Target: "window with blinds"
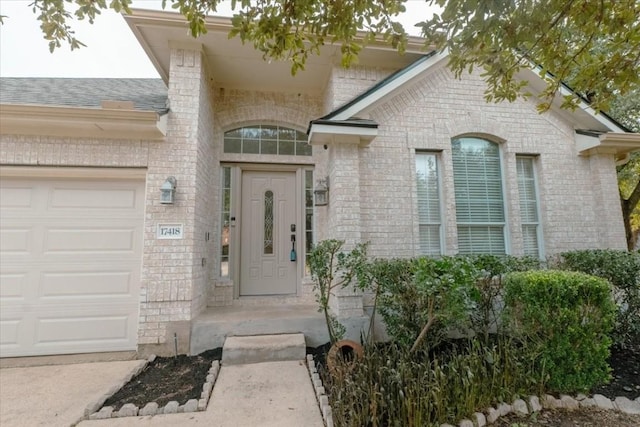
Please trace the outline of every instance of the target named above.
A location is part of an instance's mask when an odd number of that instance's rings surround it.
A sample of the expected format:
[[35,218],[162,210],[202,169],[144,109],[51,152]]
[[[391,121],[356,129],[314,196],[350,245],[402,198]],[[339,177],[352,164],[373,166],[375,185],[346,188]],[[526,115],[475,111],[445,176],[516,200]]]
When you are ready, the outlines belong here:
[[425,255],[441,255],[441,216],[439,183],[437,159],[436,154],[430,153],[416,153],[416,168],[419,242],[419,253]]
[[540,225],[538,207],[537,189],[534,163],[535,159],[530,156],[516,156],[517,175],[522,229],[524,253],[526,255],[536,257],[541,257],[540,232]]
[[471,137],[464,137],[453,140],[452,145],[452,151],[459,253],[464,254],[490,254],[501,255],[506,253],[505,232],[505,214],[500,153],[498,144],[483,139]]

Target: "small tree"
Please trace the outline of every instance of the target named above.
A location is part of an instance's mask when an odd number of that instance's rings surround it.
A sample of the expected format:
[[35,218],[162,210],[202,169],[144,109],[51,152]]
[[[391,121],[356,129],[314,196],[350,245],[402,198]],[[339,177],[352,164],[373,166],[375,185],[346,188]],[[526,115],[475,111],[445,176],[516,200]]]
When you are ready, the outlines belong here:
[[330,341],[332,345],[344,336],[345,329],[330,309],[330,300],[336,289],[346,287],[356,279],[362,277],[366,259],[367,244],[357,244],[353,250],[346,252],[341,250],[345,241],[331,239],[323,241],[315,246],[309,255],[309,265],[314,283],[314,289],[319,307],[319,311],[324,313]]

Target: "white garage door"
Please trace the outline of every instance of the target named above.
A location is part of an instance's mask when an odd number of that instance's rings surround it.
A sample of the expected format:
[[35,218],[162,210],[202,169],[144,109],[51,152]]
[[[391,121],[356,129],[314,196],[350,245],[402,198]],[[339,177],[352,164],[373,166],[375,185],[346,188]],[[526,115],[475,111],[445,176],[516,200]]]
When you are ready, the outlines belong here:
[[0,180],[0,356],[5,357],[130,350],[136,350],[144,207],[144,180],[78,178],[68,179],[50,177],[30,179],[3,176]]

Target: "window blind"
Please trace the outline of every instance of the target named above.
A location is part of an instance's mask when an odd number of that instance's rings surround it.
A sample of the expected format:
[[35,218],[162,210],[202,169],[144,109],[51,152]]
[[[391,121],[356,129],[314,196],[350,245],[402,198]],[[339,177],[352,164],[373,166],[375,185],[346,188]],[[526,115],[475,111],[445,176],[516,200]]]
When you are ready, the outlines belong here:
[[437,158],[435,154],[431,153],[416,153],[416,180],[419,230],[419,248],[420,254],[429,255],[441,255],[441,230],[440,195],[437,162]]
[[458,240],[459,252],[463,254],[483,253],[494,254],[506,254],[506,249],[504,232],[505,226],[505,215],[500,154],[498,144],[479,138],[466,137],[457,139],[452,142],[452,153],[456,208],[456,217],[458,228]]
[[517,156],[516,161],[520,209],[524,254],[529,256],[540,257],[540,249],[538,204],[537,197],[534,164],[534,158],[526,156]]

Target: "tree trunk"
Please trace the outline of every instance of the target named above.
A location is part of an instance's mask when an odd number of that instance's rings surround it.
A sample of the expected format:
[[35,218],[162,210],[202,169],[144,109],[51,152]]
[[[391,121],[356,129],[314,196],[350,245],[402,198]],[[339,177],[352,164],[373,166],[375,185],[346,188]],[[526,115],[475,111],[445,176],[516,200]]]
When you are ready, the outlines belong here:
[[631,215],[637,206],[640,201],[640,182],[638,182],[635,187],[628,199],[623,199],[621,196],[621,204],[626,237],[627,245],[629,251],[633,250],[635,245],[635,240],[636,234],[632,228],[631,223]]

